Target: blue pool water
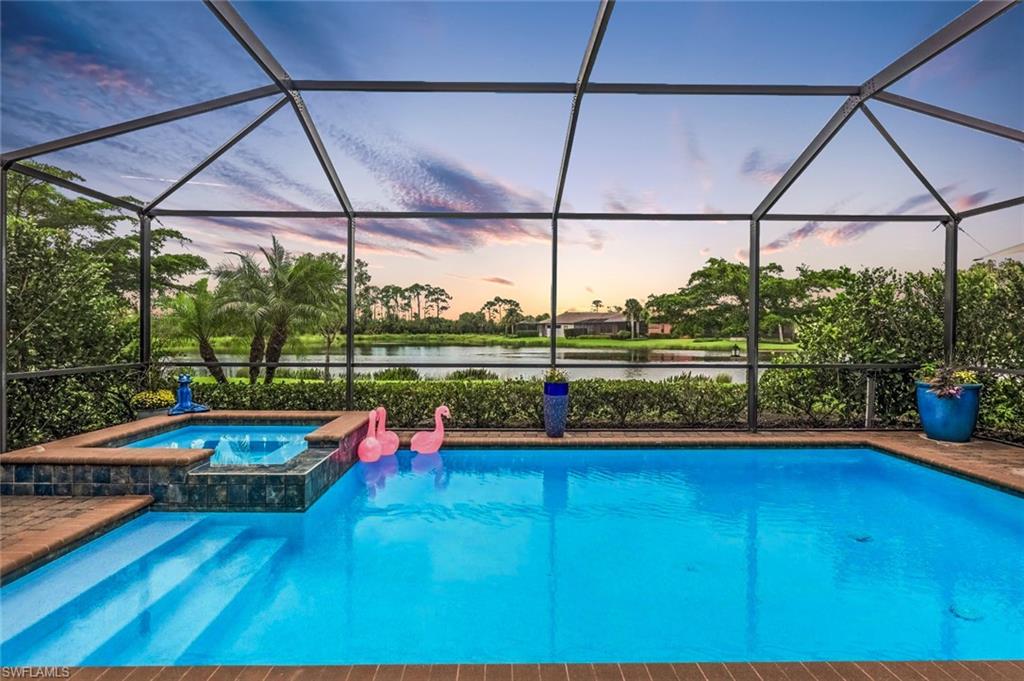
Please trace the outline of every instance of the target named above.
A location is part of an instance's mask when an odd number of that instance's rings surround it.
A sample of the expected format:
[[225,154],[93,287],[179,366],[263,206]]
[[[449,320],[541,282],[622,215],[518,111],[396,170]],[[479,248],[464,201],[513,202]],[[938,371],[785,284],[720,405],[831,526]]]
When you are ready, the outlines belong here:
[[192,425],[182,427],[125,445],[131,448],[172,448],[215,449],[210,461],[211,465],[264,465],[284,463],[308,448],[304,437],[319,426],[312,425]]
[[869,450],[802,450],[456,451],[425,457],[402,453],[376,464],[358,464],[305,514],[149,513],[0,590],[0,651],[5,665],[110,664],[232,664],[476,662],[1024,658],[1024,500]]

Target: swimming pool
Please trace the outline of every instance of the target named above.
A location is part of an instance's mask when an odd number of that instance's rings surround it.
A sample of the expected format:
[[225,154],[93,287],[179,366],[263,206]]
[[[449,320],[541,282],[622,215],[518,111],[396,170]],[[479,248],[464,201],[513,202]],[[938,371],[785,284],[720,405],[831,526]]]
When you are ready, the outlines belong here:
[[272,664],[600,661],[689,661],[1021,658],[1024,649],[1024,499],[866,449],[509,451],[453,451],[424,457],[402,452],[377,464],[358,464],[304,514],[149,513],[0,590],[0,649],[5,665]]
[[308,448],[304,437],[316,429],[318,425],[242,425],[218,424],[214,425],[189,425],[124,445],[131,448],[156,448],[160,447],[200,449],[215,449],[210,461],[211,465],[267,465],[284,463]]

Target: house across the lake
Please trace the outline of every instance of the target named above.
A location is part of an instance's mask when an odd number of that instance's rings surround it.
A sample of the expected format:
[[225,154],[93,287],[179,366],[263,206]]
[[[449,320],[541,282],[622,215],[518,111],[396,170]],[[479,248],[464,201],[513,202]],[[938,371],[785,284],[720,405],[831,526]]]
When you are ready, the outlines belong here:
[[[632,323],[623,312],[612,311],[604,312],[581,312],[569,311],[558,315],[555,319],[555,332],[557,337],[596,336],[603,336],[614,335],[620,332],[630,332]],[[547,321],[538,324],[539,335],[549,337],[551,324]],[[635,322],[636,329],[634,335],[639,336],[646,335],[647,327],[646,322]]]

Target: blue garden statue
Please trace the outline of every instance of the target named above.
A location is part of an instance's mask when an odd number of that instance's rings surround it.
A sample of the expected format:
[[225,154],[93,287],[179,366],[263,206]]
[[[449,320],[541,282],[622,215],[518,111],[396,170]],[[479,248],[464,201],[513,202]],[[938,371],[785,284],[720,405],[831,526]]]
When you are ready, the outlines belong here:
[[192,398],[191,377],[185,374],[180,374],[178,380],[178,387],[176,393],[177,403],[168,410],[168,415],[176,415],[209,411],[209,407],[207,406],[194,403]]

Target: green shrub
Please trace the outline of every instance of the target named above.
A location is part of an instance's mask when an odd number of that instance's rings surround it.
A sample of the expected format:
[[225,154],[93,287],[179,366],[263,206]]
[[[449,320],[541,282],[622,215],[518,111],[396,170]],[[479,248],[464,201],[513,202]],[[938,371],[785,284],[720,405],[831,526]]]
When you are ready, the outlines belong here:
[[[725,384],[703,377],[682,377],[672,381],[582,379],[573,382],[570,391],[569,427],[575,428],[676,427],[739,427],[744,423],[746,393],[744,385]],[[354,409],[368,410],[380,405],[388,407],[390,424],[400,428],[430,426],[434,409],[441,404],[447,404],[452,411],[451,428],[514,428],[537,429],[542,427],[542,381],[531,379],[459,381],[443,379],[427,381],[354,381]],[[345,381],[328,383],[256,384],[202,384],[195,387],[195,400],[219,409],[336,410],[345,408]]]
[[387,368],[373,373],[373,379],[379,381],[417,381],[421,378],[419,373],[415,368],[401,366]]
[[129,400],[140,390],[142,380],[140,373],[131,369],[102,373],[12,380],[8,383],[9,427],[9,449],[15,449],[127,422],[135,417]]
[[149,390],[140,392],[132,396],[130,403],[133,410],[138,411],[166,408],[173,406],[176,402],[176,398],[174,392],[169,389],[161,389],[159,390]]
[[977,379],[982,384],[978,428],[978,433],[986,436],[1009,441],[1024,443],[1024,376],[1003,374],[999,375],[982,372]]
[[625,330],[621,330],[617,332],[611,337],[621,340],[628,340],[632,338],[630,331]]
[[447,380],[499,380],[499,376],[495,372],[482,368],[469,368],[467,369],[462,369],[451,372],[446,377]]

